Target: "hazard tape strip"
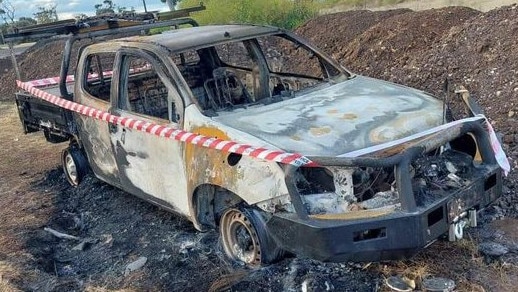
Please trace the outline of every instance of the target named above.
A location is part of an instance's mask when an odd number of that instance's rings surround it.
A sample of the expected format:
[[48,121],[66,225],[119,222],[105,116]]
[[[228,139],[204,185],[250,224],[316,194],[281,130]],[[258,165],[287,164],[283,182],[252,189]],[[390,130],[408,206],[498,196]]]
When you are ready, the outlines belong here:
[[[51,78],[46,78],[35,80],[24,82],[36,87],[43,87],[60,84],[60,77],[49,77]],[[151,65],[144,65],[146,66],[136,68],[132,68],[128,71],[131,73],[136,73],[152,69],[151,68]],[[89,73],[88,76],[88,80],[93,80],[99,78],[99,73]],[[65,83],[70,83],[75,81],[74,75],[67,75]],[[103,77],[110,77],[113,75],[113,71],[103,71]]]
[[[60,81],[60,77],[49,77],[51,78],[47,78],[29,81],[25,82],[25,83],[29,84],[34,87],[43,87],[60,84],[59,83]],[[72,75],[68,75],[66,78],[66,83],[70,83],[75,81],[75,77]],[[89,74],[88,76],[88,80],[90,80],[97,79],[100,75],[95,73],[93,74]],[[103,77],[108,77],[112,76],[113,72],[114,71],[106,71],[108,72],[103,72]]]
[[163,137],[212,149],[258,158],[269,161],[273,161],[298,166],[315,166],[315,163],[306,157],[296,153],[289,153],[278,150],[270,150],[265,148],[252,146],[231,141],[206,136],[188,132],[166,126],[130,118],[116,116],[104,111],[100,110],[58,97],[37,88],[29,82],[16,81],[18,86],[35,96],[51,103],[59,107],[67,109],[78,113],[87,116],[131,129],[152,134],[158,136]]
[[[34,87],[41,87],[59,84],[60,78],[61,77],[50,77],[52,78],[47,78],[36,80],[28,81],[27,83]],[[66,83],[69,83],[74,81],[74,76],[72,75],[68,75],[66,78]]]

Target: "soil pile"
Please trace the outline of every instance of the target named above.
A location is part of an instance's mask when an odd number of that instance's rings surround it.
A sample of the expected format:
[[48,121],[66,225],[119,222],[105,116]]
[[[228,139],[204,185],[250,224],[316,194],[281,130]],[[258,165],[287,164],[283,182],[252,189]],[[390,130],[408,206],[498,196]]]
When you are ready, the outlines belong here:
[[294,32],[307,38],[314,44],[329,54],[332,55],[342,51],[348,44],[371,27],[385,20],[394,16],[412,12],[410,9],[396,9],[398,10],[380,11],[372,11],[364,10],[343,12],[325,15],[310,20],[296,29]]
[[471,18],[480,14],[477,10],[463,7],[450,7],[437,10],[430,10],[401,14],[383,20],[366,30],[338,52],[334,53],[336,59],[340,60],[349,68],[357,72],[364,74],[387,79],[390,75],[391,68],[397,68],[405,66],[409,58],[421,54],[448,33],[450,28],[463,24]]
[[[17,58],[20,69],[21,76],[23,81],[52,77],[56,77],[60,75],[60,71],[65,40],[51,40],[45,39],[38,42],[19,56]],[[0,71],[0,100],[10,100],[14,99],[14,94],[17,90],[16,83],[16,75],[11,65],[10,58],[1,60],[1,64],[7,61],[6,66],[8,69],[3,75]],[[75,69],[77,62],[79,49],[83,46],[93,42],[89,40],[79,40],[74,43],[70,60],[70,65],[68,75],[74,75]]]
[[518,131],[515,113],[517,109],[518,87],[518,27],[518,6],[514,5],[485,13],[474,18],[460,26],[454,27],[443,37],[421,54],[415,54],[409,57],[407,63],[399,70],[393,70],[388,78],[435,93],[440,91],[440,84],[447,77],[451,78],[456,84],[463,84],[467,87],[484,110],[487,116],[492,119],[496,128],[504,134],[505,142],[513,146],[518,142]]

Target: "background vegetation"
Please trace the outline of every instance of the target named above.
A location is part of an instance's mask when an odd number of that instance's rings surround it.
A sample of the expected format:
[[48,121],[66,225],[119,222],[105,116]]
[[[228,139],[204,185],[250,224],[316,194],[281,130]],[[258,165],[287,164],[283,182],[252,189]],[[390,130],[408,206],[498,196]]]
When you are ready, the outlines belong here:
[[[247,23],[262,24],[267,24],[292,29],[298,26],[318,14],[320,9],[339,4],[354,7],[364,7],[368,5],[382,5],[393,4],[406,1],[404,0],[259,0],[206,0],[202,2],[208,8],[204,11],[196,13],[192,16],[201,24]],[[200,0],[182,0],[179,4],[179,8],[185,8],[199,5]]]

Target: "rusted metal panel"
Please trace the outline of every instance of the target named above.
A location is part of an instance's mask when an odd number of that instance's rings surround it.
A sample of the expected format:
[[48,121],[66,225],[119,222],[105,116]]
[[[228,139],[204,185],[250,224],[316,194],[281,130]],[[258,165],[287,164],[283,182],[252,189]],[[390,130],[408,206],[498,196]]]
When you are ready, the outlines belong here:
[[[264,209],[273,210],[278,207],[289,203],[288,193],[284,180],[284,172],[277,163],[244,156],[238,157],[233,162],[228,152],[191,145],[185,145],[185,151],[184,162],[186,166],[188,185],[188,193],[192,194],[198,185],[210,184],[222,187],[238,195],[249,204],[261,203],[260,206]],[[237,141],[245,141],[261,146],[270,146],[250,135],[222,125],[199,113],[194,104],[186,108],[185,117],[185,129],[197,133],[222,139]],[[275,197],[275,202],[269,201]]]
[[[110,183],[118,186],[120,183],[118,177],[118,168],[113,153],[110,137],[109,128],[108,124],[102,121],[88,117],[83,115],[75,114],[75,120],[77,124],[80,141],[83,145],[88,157],[90,165],[97,176]],[[107,111],[111,108],[110,103],[94,98],[82,89],[84,80],[80,79],[75,82],[74,98],[77,102],[100,110]],[[84,67],[86,58],[90,49],[86,48],[78,63],[77,71],[82,72],[86,71]],[[103,53],[116,50],[113,46],[107,45],[102,49]]]

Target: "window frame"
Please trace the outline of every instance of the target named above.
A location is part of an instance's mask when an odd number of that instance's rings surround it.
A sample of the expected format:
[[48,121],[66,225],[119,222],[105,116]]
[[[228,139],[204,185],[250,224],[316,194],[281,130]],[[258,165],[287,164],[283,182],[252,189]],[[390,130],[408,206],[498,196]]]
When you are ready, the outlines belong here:
[[[170,123],[178,125],[183,125],[185,105],[179,90],[178,86],[174,80],[173,75],[169,70],[163,59],[154,53],[144,49],[123,47],[118,52],[118,63],[116,68],[118,69],[116,100],[113,105],[115,109],[129,113],[129,114],[143,117],[147,119]],[[152,68],[160,80],[168,90],[167,98],[168,108],[168,118],[166,119],[133,111],[129,105],[128,94],[129,64],[128,61],[132,57],[141,58],[150,63]],[[177,115],[177,120],[172,119],[175,114]],[[169,107],[169,103],[174,103],[174,106]]]
[[[98,96],[94,95],[88,87],[88,77],[90,73],[88,69],[92,63],[92,58],[95,57],[99,58],[100,55],[105,54],[113,54],[113,60],[112,65],[109,69],[113,72],[116,67],[118,55],[117,51],[96,51],[94,52],[90,52],[85,56],[83,69],[82,71],[81,90],[89,96],[97,101],[102,102],[106,104],[111,104],[112,96],[112,85],[114,81],[114,73],[110,78],[109,85],[109,89],[108,99],[104,99]],[[105,72],[99,62],[99,59],[97,59],[97,70],[98,68],[101,74]],[[103,79],[105,79],[104,74],[102,74],[98,81],[99,82],[107,82]]]

